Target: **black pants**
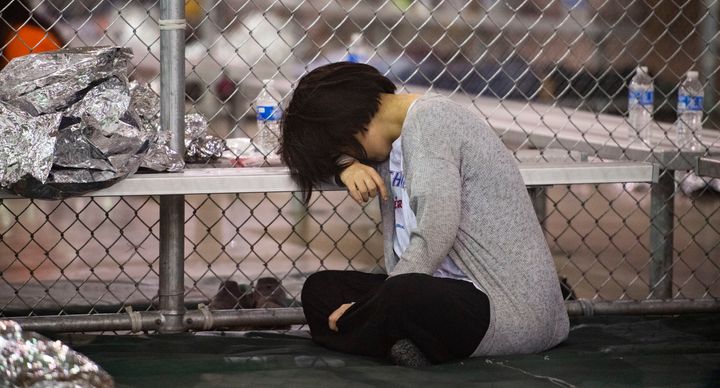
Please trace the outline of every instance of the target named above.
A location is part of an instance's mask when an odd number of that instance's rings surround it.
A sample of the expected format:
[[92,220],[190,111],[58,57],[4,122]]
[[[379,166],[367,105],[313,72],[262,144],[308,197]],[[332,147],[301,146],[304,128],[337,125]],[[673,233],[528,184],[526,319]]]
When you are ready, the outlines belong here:
[[[322,346],[342,352],[377,357],[387,357],[391,347],[398,339],[408,339],[415,343],[429,360],[436,363],[469,357],[480,342],[488,328],[490,312],[488,297],[468,282],[459,280],[438,278],[423,274],[404,274],[389,278],[385,275],[346,271],[323,271],[311,275],[305,282],[302,292],[303,309],[314,341]],[[349,302],[355,302],[338,321],[338,332],[330,330],[328,324],[328,316],[341,305]]]

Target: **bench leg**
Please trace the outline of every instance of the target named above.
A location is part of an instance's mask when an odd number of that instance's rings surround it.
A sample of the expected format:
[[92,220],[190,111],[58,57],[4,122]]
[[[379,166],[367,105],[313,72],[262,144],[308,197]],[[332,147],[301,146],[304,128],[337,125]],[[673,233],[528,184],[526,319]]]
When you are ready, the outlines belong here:
[[309,210],[303,201],[303,193],[297,192],[292,192],[293,198],[289,207],[289,221],[292,223],[294,231],[303,238],[309,238],[308,222],[310,221],[308,215]]
[[673,246],[674,201],[675,183],[673,170],[660,169],[658,182],[652,185],[651,190],[650,244],[651,254],[650,277],[650,298],[663,299],[672,298],[672,280]]

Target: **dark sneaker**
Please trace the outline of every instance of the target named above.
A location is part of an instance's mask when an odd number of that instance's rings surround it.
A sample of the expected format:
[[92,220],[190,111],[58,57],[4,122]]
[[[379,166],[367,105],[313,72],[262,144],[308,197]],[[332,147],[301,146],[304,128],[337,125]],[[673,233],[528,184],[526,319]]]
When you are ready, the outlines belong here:
[[419,348],[411,341],[407,339],[400,339],[391,347],[390,354],[390,358],[393,363],[400,366],[416,368],[428,367],[432,365]]
[[[255,308],[280,308],[289,306],[289,300],[279,280],[273,277],[267,277],[258,279],[255,285],[253,293],[254,303]],[[265,329],[274,330],[289,330],[291,327],[287,324],[282,326],[272,326],[264,327]]]
[[247,285],[240,286],[237,282],[230,280],[220,283],[220,285],[217,293],[211,300],[209,306],[210,310],[236,309],[240,308],[244,309],[253,308],[255,303],[253,294]]
[[255,308],[274,308],[287,307],[288,304],[286,294],[281,284],[276,278],[268,277],[257,279],[253,294]]

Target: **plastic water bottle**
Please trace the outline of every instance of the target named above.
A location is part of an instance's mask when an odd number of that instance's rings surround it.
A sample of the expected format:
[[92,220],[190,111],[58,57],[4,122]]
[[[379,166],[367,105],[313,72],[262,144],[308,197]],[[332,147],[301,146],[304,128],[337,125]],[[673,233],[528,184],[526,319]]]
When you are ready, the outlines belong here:
[[677,146],[682,149],[699,150],[701,146],[700,141],[701,137],[704,95],[703,87],[699,80],[698,71],[688,71],[685,79],[680,86],[678,93],[678,99],[677,112],[678,116],[676,124]]
[[279,94],[274,87],[273,80],[263,80],[264,86],[256,100],[256,112],[258,131],[253,140],[253,142],[260,152],[267,155],[275,151],[278,147],[281,129],[279,123],[282,113],[277,99],[276,98]]
[[351,42],[348,48],[348,53],[345,60],[349,62],[360,63],[368,63],[372,50],[366,42],[362,34],[360,33],[355,33],[351,35]]
[[636,71],[635,75],[632,79],[629,86],[628,104],[629,118],[628,118],[631,129],[630,135],[631,139],[640,139],[650,146],[650,133],[653,110],[653,102],[654,98],[653,85],[653,81],[648,72],[647,67],[643,66],[639,66]]

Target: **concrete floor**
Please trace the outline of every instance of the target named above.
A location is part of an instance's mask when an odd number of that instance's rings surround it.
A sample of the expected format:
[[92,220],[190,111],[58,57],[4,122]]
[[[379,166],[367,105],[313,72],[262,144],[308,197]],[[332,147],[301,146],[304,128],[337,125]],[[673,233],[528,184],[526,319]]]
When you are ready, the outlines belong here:
[[[70,306],[66,311],[86,311],[125,304],[148,305],[155,299],[158,283],[158,208],[156,199],[145,197],[121,198],[75,198],[64,201],[5,200],[0,205],[0,309],[9,315],[29,309],[51,312]],[[328,192],[315,196],[307,214],[292,194],[191,196],[187,198],[185,253],[187,301],[205,301],[214,294],[220,281],[231,278],[241,283],[249,283],[262,276],[279,277],[291,297],[298,297],[305,276],[320,269],[378,270],[382,255],[382,237],[377,229],[380,219],[377,203],[371,203],[363,210],[342,192]],[[627,192],[623,185],[554,187],[549,189],[545,229],[560,275],[567,278],[578,297],[608,300],[646,298],[648,293],[649,192],[643,185]],[[674,287],[676,296],[683,298],[720,298],[720,195],[709,192],[694,198],[676,195]]]

